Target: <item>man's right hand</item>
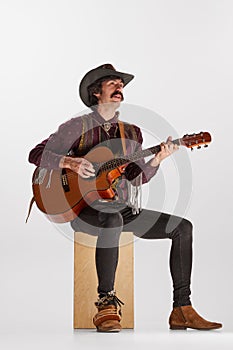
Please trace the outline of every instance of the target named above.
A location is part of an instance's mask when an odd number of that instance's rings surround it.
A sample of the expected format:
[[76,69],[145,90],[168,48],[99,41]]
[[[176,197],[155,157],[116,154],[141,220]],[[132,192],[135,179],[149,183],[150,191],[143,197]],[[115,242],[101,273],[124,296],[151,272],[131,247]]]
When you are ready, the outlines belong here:
[[76,157],[76,158],[65,156],[60,160],[59,167],[62,168],[67,168],[75,172],[84,178],[88,178],[92,176],[95,176],[95,170],[91,162],[90,162],[84,158],[80,158]]

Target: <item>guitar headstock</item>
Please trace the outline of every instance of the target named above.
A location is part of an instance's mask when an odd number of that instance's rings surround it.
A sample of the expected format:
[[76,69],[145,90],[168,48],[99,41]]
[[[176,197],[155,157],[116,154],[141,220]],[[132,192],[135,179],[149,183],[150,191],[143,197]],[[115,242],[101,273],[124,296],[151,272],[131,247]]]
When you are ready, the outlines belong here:
[[201,145],[204,145],[204,147],[208,147],[208,145],[211,141],[211,135],[207,132],[201,132],[197,134],[187,134],[183,136],[180,140],[181,145],[185,146],[191,149],[192,151],[194,147],[197,147],[199,150],[201,147]]

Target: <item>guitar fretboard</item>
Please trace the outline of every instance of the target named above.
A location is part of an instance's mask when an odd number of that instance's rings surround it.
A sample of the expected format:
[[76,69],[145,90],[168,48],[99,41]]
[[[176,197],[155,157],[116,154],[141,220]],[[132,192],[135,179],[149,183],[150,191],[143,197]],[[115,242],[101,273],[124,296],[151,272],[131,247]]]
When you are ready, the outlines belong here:
[[[124,156],[121,157],[123,158],[118,158],[110,160],[104,163],[99,169],[99,171],[109,171],[114,169],[125,164],[132,162],[134,162],[142,158],[144,158],[152,155],[153,154],[157,154],[160,150],[161,149],[160,145],[156,145],[158,146],[153,146],[144,150],[141,150],[130,155],[126,157]],[[178,145],[180,145],[180,139],[175,139],[177,140],[173,140],[172,142]]]

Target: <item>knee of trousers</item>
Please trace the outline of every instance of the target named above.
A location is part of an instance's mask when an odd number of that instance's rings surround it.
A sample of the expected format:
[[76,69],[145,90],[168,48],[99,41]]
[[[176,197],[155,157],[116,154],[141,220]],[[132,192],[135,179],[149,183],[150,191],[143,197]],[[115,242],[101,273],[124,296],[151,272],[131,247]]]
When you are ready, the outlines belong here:
[[123,224],[123,219],[120,213],[117,212],[113,213],[104,213],[102,212],[99,214],[100,226],[97,243],[97,248],[113,248],[118,247],[119,243],[120,233],[121,235]]
[[99,211],[98,217],[102,228],[117,228],[121,230],[123,226],[123,220],[122,216],[120,212],[107,212],[101,211],[100,213]]
[[190,221],[186,219],[182,219],[181,221],[175,230],[171,233],[171,237],[170,238],[174,239],[178,237],[182,239],[183,240],[188,241],[192,241],[193,235],[193,226],[191,222]]

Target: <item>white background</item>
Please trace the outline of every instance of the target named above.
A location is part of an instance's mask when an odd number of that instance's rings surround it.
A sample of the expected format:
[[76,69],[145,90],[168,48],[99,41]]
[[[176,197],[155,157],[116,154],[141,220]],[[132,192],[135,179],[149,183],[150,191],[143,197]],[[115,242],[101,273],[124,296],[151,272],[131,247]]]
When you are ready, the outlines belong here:
[[[114,348],[122,345],[126,346],[159,348],[187,346],[191,349],[199,346],[217,348],[229,348],[233,343],[232,307],[232,262],[232,179],[233,173],[231,148],[233,106],[232,102],[233,54],[232,45],[233,23],[233,2],[229,0],[186,0],[104,1],[2,0],[0,5],[1,59],[0,95],[1,99],[1,211],[0,278],[0,337],[5,349],[18,347],[26,349],[56,346],[60,348],[86,348],[90,346]],[[136,327],[134,332],[115,335],[102,335],[91,332],[72,332],[73,287],[73,242],[65,237],[34,207],[28,225],[24,223],[31,194],[31,175],[35,167],[27,162],[28,153],[35,145],[55,131],[60,124],[85,108],[77,94],[78,83],[87,71],[101,64],[110,62],[119,70],[135,74],[135,78],[125,90],[125,102],[148,108],[161,116],[172,125],[180,136],[189,132],[209,131],[214,139],[208,150],[199,150],[189,155],[193,174],[192,198],[184,215],[194,223],[194,260],[192,280],[192,299],[194,307],[206,318],[223,322],[224,328],[219,332],[202,333],[193,331],[177,333],[169,332],[167,323],[172,304],[172,288],[168,265],[170,241],[135,241],[135,299]],[[165,160],[161,167],[160,174],[149,184],[151,194],[149,206],[172,213],[172,190],[166,192],[166,202],[160,207],[155,195],[164,175],[170,190],[173,176],[169,178],[170,160]],[[151,119],[151,127],[162,140],[169,136],[161,134]],[[175,155],[179,160],[184,149]],[[143,119],[136,122],[143,126]]]

